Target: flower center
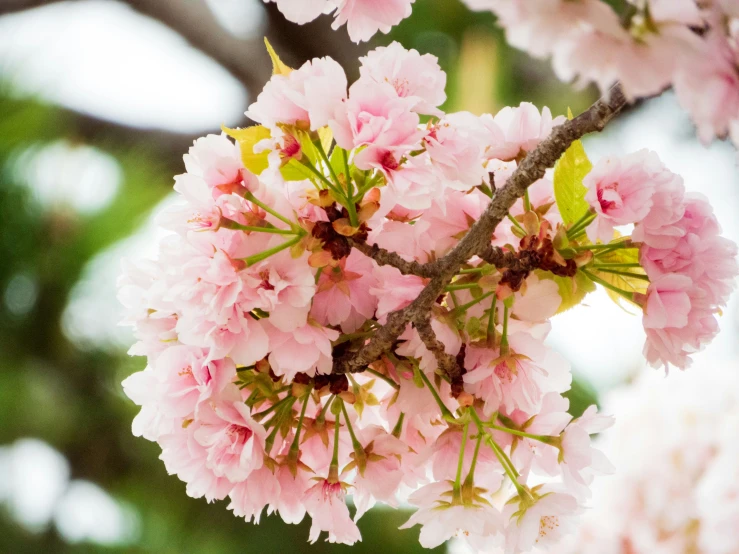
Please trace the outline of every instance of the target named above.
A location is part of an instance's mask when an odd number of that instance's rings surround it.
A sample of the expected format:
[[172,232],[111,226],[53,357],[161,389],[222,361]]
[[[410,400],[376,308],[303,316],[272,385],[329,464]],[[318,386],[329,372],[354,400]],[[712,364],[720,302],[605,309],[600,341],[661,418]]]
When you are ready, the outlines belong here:
[[546,537],[551,532],[556,530],[559,526],[559,521],[557,516],[543,516],[540,520],[539,536],[538,537],[537,542],[542,539]]
[[254,433],[249,428],[242,426],[231,424],[227,430],[227,434],[231,440],[233,445],[239,447],[243,447],[249,440]]

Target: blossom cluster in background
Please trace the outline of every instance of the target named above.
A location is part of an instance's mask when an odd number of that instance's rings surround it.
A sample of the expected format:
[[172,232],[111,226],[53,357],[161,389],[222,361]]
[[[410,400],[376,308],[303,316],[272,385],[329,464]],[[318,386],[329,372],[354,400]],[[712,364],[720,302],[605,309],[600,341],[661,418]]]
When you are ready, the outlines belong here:
[[634,383],[612,392],[605,399],[606,408],[620,414],[616,425],[598,444],[612,456],[617,474],[600,482],[594,491],[593,509],[584,515],[581,528],[559,546],[546,551],[555,554],[622,554],[649,552],[672,554],[695,552],[706,554],[735,554],[739,541],[739,528],[736,524],[739,513],[739,447],[736,440],[739,429],[739,381],[734,367],[718,364],[663,378],[656,374],[642,374]]
[[333,29],[337,29],[345,24],[350,38],[355,42],[367,41],[379,31],[387,33],[402,20],[411,15],[411,4],[416,0],[263,0],[267,2],[274,2],[283,15],[289,20],[295,23],[302,24],[308,23],[323,14],[334,13]]
[[540,58],[551,58],[555,72],[564,81],[577,80],[580,84],[595,83],[605,92],[616,82],[620,82],[625,92],[632,97],[644,97],[658,94],[672,85],[681,104],[691,114],[703,142],[730,135],[735,144],[739,145],[739,2],[732,0],[628,0],[620,13],[601,0],[464,0],[471,9],[495,12],[510,44]]
[[[685,197],[680,180],[647,152],[603,162],[593,169],[579,141],[515,205],[490,238],[489,250],[469,259],[436,300],[426,322],[410,324],[390,349],[358,373],[346,373],[341,366],[379,332],[391,314],[416,300],[429,278],[401,271],[376,254],[387,250],[420,265],[441,258],[457,245],[518,165],[563,119],[527,103],[492,114],[442,113],[446,77],[434,58],[392,43],[361,58],[360,78],[349,87],[343,69],[330,58],[315,59],[292,71],[273,54],[275,74],[246,113],[261,125],[227,132],[198,139],[185,157],[186,173],[174,179],[182,204],[160,216],[160,224],[174,232],[160,243],[158,260],[128,262],[120,283],[120,297],[138,339],[130,353],[147,357],[148,366],[124,381],[125,392],[141,407],[133,432],[160,444],[166,469],[186,482],[190,496],[228,500],[233,514],[258,522],[265,509],[292,524],[311,516],[310,541],[327,531],[329,541],[351,544],[361,539],[356,521],[378,501],[396,507],[402,494],[418,509],[405,526],[421,525],[420,544],[431,548],[460,535],[477,551],[499,546],[512,554],[555,542],[574,529],[576,518],[589,502],[592,479],[613,469],[589,439],[612,423],[592,407],[575,420],[563,395],[573,380],[568,362],[544,344],[554,315],[577,304],[599,283],[625,302],[644,307],[649,361],[680,366],[713,335],[717,307],[726,301],[737,266],[715,261],[735,254],[735,245],[718,237],[718,227],[704,201]],[[450,375],[438,360],[452,360],[458,372]],[[636,224],[631,238],[618,231],[626,223]],[[344,499],[354,496],[353,517]]]

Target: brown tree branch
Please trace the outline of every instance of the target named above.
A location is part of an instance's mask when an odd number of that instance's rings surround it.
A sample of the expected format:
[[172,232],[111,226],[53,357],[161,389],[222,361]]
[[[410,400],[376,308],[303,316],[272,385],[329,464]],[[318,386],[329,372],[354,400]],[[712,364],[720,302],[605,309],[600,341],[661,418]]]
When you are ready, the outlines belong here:
[[[184,170],[183,156],[193,144],[194,139],[191,134],[175,132],[154,128],[142,128],[130,126],[110,121],[64,108],[54,107],[54,113],[63,123],[69,134],[69,138],[104,147],[110,146],[116,148],[120,147],[129,148],[144,147],[152,149],[164,165],[178,171]],[[218,134],[218,128],[211,131]]]
[[436,336],[431,325],[429,315],[414,321],[414,325],[422,341],[428,350],[433,353],[436,358],[440,370],[448,376],[453,382],[462,376],[462,369],[459,365],[455,356],[448,354],[445,350],[445,346]]
[[349,244],[367,256],[371,258],[380,265],[388,265],[396,268],[404,275],[415,275],[421,277],[433,277],[439,274],[439,267],[434,263],[423,264],[416,261],[409,262],[396,253],[387,250],[376,245],[370,245],[363,241],[348,238]]
[[518,199],[523,196],[529,186],[544,176],[546,170],[552,167],[574,141],[591,132],[600,132],[627,104],[627,99],[617,85],[610,92],[608,96],[600,99],[581,115],[554,128],[549,137],[541,142],[535,150],[528,154],[502,188],[497,190],[493,199],[479,219],[451,252],[438,261],[440,271],[408,307],[390,314],[385,325],[357,352],[352,355],[335,359],[333,369],[334,373],[360,372],[390,348],[409,322],[422,321],[430,311],[434,303],[463,264],[478,252],[485,252],[495,229]]
[[0,15],[10,14],[31,9],[58,2],[62,0],[3,0],[0,4]]
[[529,257],[520,257],[516,252],[506,251],[499,247],[488,244],[481,252],[476,254],[487,263],[499,269],[511,269],[515,271],[533,270],[536,266]]

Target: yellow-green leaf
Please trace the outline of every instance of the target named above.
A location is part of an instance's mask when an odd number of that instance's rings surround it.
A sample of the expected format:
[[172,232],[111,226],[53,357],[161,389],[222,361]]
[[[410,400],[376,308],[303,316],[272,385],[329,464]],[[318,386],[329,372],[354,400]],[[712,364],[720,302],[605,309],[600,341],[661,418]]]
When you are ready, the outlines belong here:
[[[322,158],[311,137],[311,133],[302,130],[292,129],[293,133],[299,141],[301,146],[302,155],[316,167],[320,168],[324,163]],[[286,181],[295,181],[315,178],[314,174],[300,162],[291,159],[281,170],[282,176]],[[333,138],[331,130],[327,127],[318,130],[317,133],[321,144],[327,153],[330,149]]]
[[595,284],[585,275],[578,271],[574,277],[564,277],[552,275],[551,273],[538,270],[536,271],[540,279],[550,279],[556,282],[559,289],[558,291],[562,301],[557,313],[562,313],[572,308],[581,303],[587,294],[595,290]]
[[243,164],[250,171],[256,175],[261,174],[268,166],[268,157],[269,151],[265,151],[256,155],[253,149],[256,144],[262,140],[269,138],[271,135],[270,130],[263,126],[253,126],[241,129],[232,129],[222,126],[222,130],[229,136],[235,139],[239,145]]
[[273,75],[280,75],[287,76],[294,70],[283,63],[266,37],[265,36],[264,40],[267,50],[272,62],[273,66]]
[[554,191],[556,202],[565,224],[573,224],[586,214],[589,207],[585,199],[587,189],[583,184],[583,180],[593,167],[585,152],[582,143],[578,140],[573,143],[558,161],[554,170]]
[[[649,282],[643,279],[616,274],[594,268],[589,268],[589,270],[595,273],[601,279],[618,288],[627,292],[646,294]],[[639,250],[635,248],[619,249],[597,257],[597,264],[627,264],[639,262]],[[638,306],[641,311],[641,307],[615,292],[606,288],[609,297],[622,308]],[[631,273],[641,275],[646,275],[645,271],[641,267],[631,268],[615,267],[612,269],[626,273]]]

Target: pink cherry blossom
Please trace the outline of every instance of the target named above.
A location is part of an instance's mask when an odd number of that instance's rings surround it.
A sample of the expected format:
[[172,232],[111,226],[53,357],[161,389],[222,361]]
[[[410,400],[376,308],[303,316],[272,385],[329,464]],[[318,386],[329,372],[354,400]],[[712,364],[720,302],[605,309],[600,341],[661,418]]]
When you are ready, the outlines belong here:
[[655,188],[652,198],[652,207],[645,217],[636,225],[632,234],[632,240],[645,243],[651,246],[661,248],[672,248],[684,234],[684,230],[678,225],[683,216],[685,208],[684,202],[685,192],[682,178],[673,174],[672,179],[667,179]]
[[559,287],[555,281],[550,279],[540,279],[538,275],[532,273],[526,280],[524,286],[521,291],[517,292],[512,311],[519,319],[531,322],[543,322],[549,319],[556,314],[562,302],[562,299],[559,292]]
[[330,372],[332,364],[332,350],[330,341],[335,340],[339,337],[339,333],[309,321],[305,326],[286,333],[268,324],[266,328],[269,335],[272,350],[268,358],[271,366],[276,375],[284,375],[288,380],[292,380],[297,373],[306,373],[312,376],[317,373],[325,374]]
[[242,273],[242,278],[249,290],[248,294],[254,296],[254,305],[270,314],[269,322],[282,331],[288,332],[305,325],[316,288],[314,275],[307,263],[305,255],[297,259],[291,256],[289,252],[282,252],[249,268]]
[[465,365],[468,371],[464,376],[465,390],[483,399],[486,416],[499,409],[504,409],[508,412],[518,409],[529,414],[535,414],[540,407],[543,395],[549,392],[563,392],[569,388],[571,377],[569,373],[569,363],[527,332],[513,333],[509,338],[510,354],[501,354],[499,349],[483,349],[471,347],[466,350]]
[[254,471],[262,467],[266,434],[264,427],[252,419],[249,408],[242,402],[238,401],[231,403],[226,401],[213,406],[205,405],[200,413],[199,418],[202,423],[194,433],[194,439],[207,450],[207,466],[218,476],[224,476],[234,483],[244,480]]
[[369,451],[368,459],[364,470],[358,469],[358,473],[354,480],[354,500],[357,510],[355,521],[359,520],[377,500],[393,506],[397,506],[396,494],[405,476],[402,466],[402,456],[409,453],[409,447],[399,439],[388,433],[380,427],[372,425],[363,429],[360,440],[365,449]]
[[394,26],[411,14],[411,5],[415,0],[339,0],[336,18],[332,28],[337,29],[346,23],[350,38],[355,42],[367,41],[379,31],[386,33]]
[[294,476],[289,468],[283,465],[278,468],[275,474],[280,487],[280,495],[273,495],[270,499],[271,505],[279,514],[283,521],[289,524],[297,524],[301,522],[305,516],[306,510],[302,502],[304,494],[313,482],[309,480],[308,472],[299,469]]
[[431,163],[429,156],[421,155],[413,157],[400,166],[390,152],[383,150],[374,150],[372,155],[378,157],[375,161],[367,157],[370,166],[381,170],[387,176],[388,185],[383,194],[383,202],[387,207],[394,209],[399,207],[411,210],[421,210],[430,208],[434,198],[438,197],[439,191],[442,187],[442,181]]
[[739,73],[737,66],[738,52],[732,48],[726,37],[715,29],[709,33],[701,48],[700,54],[685,58],[678,67],[675,79],[675,91],[681,104],[691,115],[697,127],[698,135],[703,142],[707,143],[715,137],[724,137],[728,135],[732,122],[739,120]]
[[211,188],[240,181],[243,168],[239,148],[224,135],[215,135],[211,134],[196,140],[193,146],[189,149],[189,153],[183,157],[188,174],[201,179]]
[[424,139],[424,144],[433,164],[437,166],[445,178],[446,186],[460,190],[468,190],[474,186],[480,185],[488,179],[487,172],[484,166],[483,152],[486,135],[485,129],[478,118],[469,112],[450,113],[442,120],[431,128]]
[[450,505],[449,501],[451,490],[450,482],[440,481],[425,485],[409,497],[409,502],[419,508],[400,529],[407,529],[418,524],[422,525],[419,540],[421,545],[426,548],[435,548],[452,537],[457,536],[474,539],[487,539],[488,546],[501,527],[500,513],[489,505]]
[[668,327],[682,328],[688,324],[688,316],[691,310],[691,303],[689,291],[693,283],[688,276],[677,274],[665,274],[654,281],[650,284],[644,309],[644,324],[646,328],[661,329]]
[[603,452],[591,446],[590,435],[601,432],[614,424],[613,418],[596,414],[597,410],[595,406],[590,406],[581,416],[569,424],[562,434],[561,439],[561,451],[560,456],[564,482],[570,491],[582,498],[587,498],[591,495],[589,487],[595,475],[602,475],[614,473],[615,469],[608,460]]
[[302,123],[309,124],[311,130],[315,130],[327,124],[337,103],[342,103],[346,98],[347,81],[342,67],[331,58],[315,58],[287,75],[274,75],[247,111],[248,117],[272,129],[277,129],[278,124],[296,125]]
[[225,499],[234,484],[226,477],[216,475],[214,471],[208,467],[208,451],[194,437],[195,430],[199,427],[199,423],[194,423],[185,428],[181,425],[170,433],[161,436],[157,439],[162,449],[161,458],[169,474],[176,474],[181,480],[187,484],[186,491],[188,495],[194,498],[204,497],[208,502]]
[[230,502],[227,508],[233,511],[235,516],[244,518],[249,522],[253,521],[258,524],[263,510],[276,498],[280,496],[281,492],[280,484],[268,466],[264,466],[256,470],[245,480],[235,485],[229,493]]
[[416,104],[413,110],[421,114],[440,115],[438,108],[446,99],[445,87],[446,83],[446,75],[439,67],[437,58],[429,54],[420,55],[415,49],[407,50],[397,42],[392,42],[389,46],[377,48],[361,59],[360,74],[362,78],[369,79],[379,83],[388,82],[394,87],[398,96],[416,99]]
[[607,244],[613,237],[613,228],[617,226],[641,222],[650,212],[655,189],[674,178],[674,174],[668,171],[653,152],[644,150],[619,158],[606,158],[600,161],[585,178],[583,183],[588,189],[586,199],[597,215],[595,220],[588,229],[588,235],[592,241],[599,240]]
[[390,266],[378,266],[373,272],[377,280],[377,284],[369,289],[370,293],[376,297],[378,302],[376,314],[379,321],[383,322],[389,313],[405,307],[416,298],[425,285],[424,280],[418,276],[410,275],[402,275],[397,269]]
[[167,415],[158,404],[162,387],[153,369],[148,366],[145,370],[134,373],[124,380],[122,384],[124,393],[137,405],[142,408],[133,420],[132,429],[134,436],[140,436],[152,441],[159,440],[159,437],[172,431],[175,426],[175,422],[172,417]]
[[161,354],[155,362],[155,371],[161,384],[160,408],[172,417],[189,417],[194,413],[200,403],[218,395],[236,377],[236,367],[231,359],[207,361],[204,350],[183,346],[173,346]]
[[424,133],[418,129],[419,115],[411,111],[415,104],[415,99],[399,97],[394,87],[388,83],[381,83],[359,80],[349,89],[349,99],[336,108],[334,116],[329,122],[336,141],[340,147],[350,150],[356,147],[368,146],[354,158],[354,163],[361,169],[370,169],[369,163],[377,150],[389,153],[397,160],[417,146]]
[[[506,530],[506,554],[530,551],[535,545],[542,548],[557,542],[565,535],[572,532],[574,524],[574,516],[578,514],[580,510],[577,500],[572,496],[568,494],[551,490],[545,486],[537,492],[538,497],[532,505],[526,506],[520,498],[510,501],[506,505],[504,515],[512,519]],[[524,512],[519,515],[512,515],[519,510]]]
[[377,299],[369,292],[377,284],[373,275],[374,261],[355,250],[335,267],[324,270],[320,277],[311,315],[320,323],[327,325],[340,325],[343,331],[349,333],[356,331],[362,323],[373,316],[377,305]]
[[719,235],[720,228],[708,202],[699,196],[686,197],[684,214],[678,225],[685,233],[672,248],[654,248],[645,243],[640,250],[640,260],[652,280],[667,273],[679,273],[687,276],[704,292],[706,301],[717,306],[723,305],[734,287],[733,279],[738,273],[736,256],[737,248],[733,242]]
[[540,112],[532,103],[522,102],[517,108],[507,107],[500,110],[494,117],[490,115],[483,116],[482,120],[490,133],[490,143],[486,152],[487,157],[505,161],[516,159],[520,154],[529,152],[535,148],[541,141],[549,136],[553,127],[562,123],[566,119],[562,116],[553,119],[550,109],[545,106]]
[[322,530],[328,532],[328,541],[332,543],[353,544],[361,539],[359,530],[351,518],[345,502],[345,493],[341,483],[337,482],[333,483],[323,478],[304,493],[303,503],[312,520],[309,541],[315,544]]
[[333,2],[326,0],[263,0],[268,3],[273,1],[280,11],[288,20],[301,25],[312,21],[332,7]]

